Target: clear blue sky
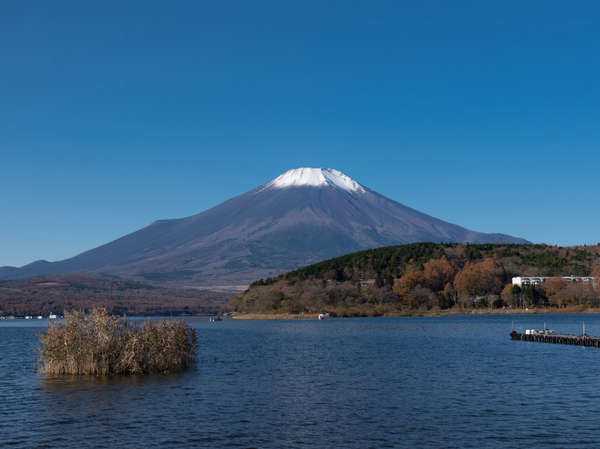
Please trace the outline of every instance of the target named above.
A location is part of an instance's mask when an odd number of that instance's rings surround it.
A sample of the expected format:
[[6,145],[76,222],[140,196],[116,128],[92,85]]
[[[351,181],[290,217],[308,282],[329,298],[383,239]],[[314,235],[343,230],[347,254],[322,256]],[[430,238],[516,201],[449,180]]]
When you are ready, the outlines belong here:
[[267,181],[288,169],[303,166],[337,168],[384,195],[432,215],[479,231],[507,233],[554,245],[600,242],[598,197],[600,162],[600,6],[597,1],[564,2],[320,1],[60,2],[13,0],[0,4],[0,265],[22,265],[38,259],[59,260],[107,242],[159,219],[193,215]]

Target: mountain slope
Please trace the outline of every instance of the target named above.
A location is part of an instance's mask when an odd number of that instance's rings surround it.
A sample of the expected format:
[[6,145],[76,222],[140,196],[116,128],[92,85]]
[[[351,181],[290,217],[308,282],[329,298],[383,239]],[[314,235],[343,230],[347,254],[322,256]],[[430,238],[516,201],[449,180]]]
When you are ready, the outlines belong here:
[[257,278],[269,276],[304,265],[362,249],[420,241],[485,243],[494,242],[521,243],[525,240],[502,234],[479,233],[429,216],[382,196],[336,170],[301,168],[288,171],[272,181],[199,214],[184,218],[158,221],[143,229],[69,259],[53,263],[39,261],[16,270],[4,270],[5,279],[25,278],[35,275],[74,272],[108,273],[154,281],[206,285],[245,284]]

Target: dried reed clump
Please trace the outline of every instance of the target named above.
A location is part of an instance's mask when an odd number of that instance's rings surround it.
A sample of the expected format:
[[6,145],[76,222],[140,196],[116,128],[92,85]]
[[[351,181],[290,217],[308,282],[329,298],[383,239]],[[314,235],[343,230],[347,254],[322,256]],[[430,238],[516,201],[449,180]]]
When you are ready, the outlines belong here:
[[41,342],[40,357],[43,372],[52,375],[66,374],[73,375],[122,375],[176,372],[185,369],[194,363],[197,346],[197,332],[182,321],[148,321],[142,326],[137,326],[117,316],[109,315],[105,309],[94,309],[88,314],[81,312],[65,313],[65,323],[49,323],[48,333],[40,335]]

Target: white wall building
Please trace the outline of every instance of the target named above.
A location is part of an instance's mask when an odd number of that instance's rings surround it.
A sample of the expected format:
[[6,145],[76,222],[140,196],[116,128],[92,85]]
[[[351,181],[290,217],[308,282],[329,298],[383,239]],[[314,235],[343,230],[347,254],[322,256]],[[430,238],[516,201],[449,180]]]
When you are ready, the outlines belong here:
[[[512,277],[512,285],[517,285],[520,287],[527,285],[540,285],[546,280],[552,278],[548,276],[520,277]],[[561,277],[564,281],[569,282],[573,282],[596,283],[596,278],[589,276],[574,276],[565,276]]]

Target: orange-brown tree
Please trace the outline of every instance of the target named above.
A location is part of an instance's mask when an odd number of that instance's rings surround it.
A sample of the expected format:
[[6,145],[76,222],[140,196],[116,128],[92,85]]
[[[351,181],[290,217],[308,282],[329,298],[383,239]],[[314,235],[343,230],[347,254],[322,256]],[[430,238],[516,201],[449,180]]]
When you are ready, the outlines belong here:
[[456,269],[452,263],[444,256],[439,259],[433,259],[424,264],[423,269],[423,273],[425,280],[425,282],[430,289],[437,292],[442,290],[447,283],[452,281],[456,273]]
[[515,286],[511,284],[507,284],[503,289],[500,296],[501,296],[502,301],[506,304],[510,304],[510,305],[514,306],[518,305],[518,300],[515,295]]
[[543,287],[545,291],[546,296],[550,301],[552,303],[556,303],[560,292],[564,290],[568,285],[566,281],[559,277],[553,277],[548,279],[543,283]]
[[479,263],[473,263],[467,262],[462,270],[455,276],[454,285],[459,296],[464,297],[471,297],[477,295],[485,295],[495,293],[499,293],[502,286],[501,276],[502,272],[501,268],[494,259],[488,258]]
[[395,280],[393,286],[393,292],[403,297],[408,296],[417,285],[425,285],[425,279],[424,275],[422,271],[415,271],[406,274],[400,278]]
[[394,293],[402,297],[402,302],[412,308],[418,307],[418,295],[415,295],[415,287],[422,286],[425,284],[425,277],[422,271],[414,271],[410,273],[407,273],[399,279],[394,280],[394,284],[392,290]]

